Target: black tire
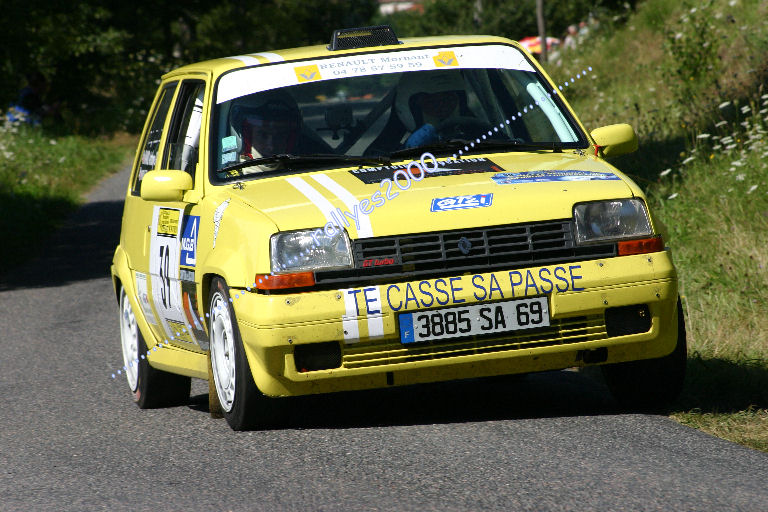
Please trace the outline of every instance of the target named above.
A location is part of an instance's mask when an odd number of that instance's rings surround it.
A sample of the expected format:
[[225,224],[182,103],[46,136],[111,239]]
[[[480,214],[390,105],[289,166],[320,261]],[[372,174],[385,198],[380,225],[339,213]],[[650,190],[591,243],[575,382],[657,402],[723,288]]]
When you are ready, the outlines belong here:
[[278,411],[281,399],[275,399],[264,396],[256,386],[244,350],[242,340],[226,283],[223,279],[216,277],[211,282],[209,297],[210,345],[210,357],[215,391],[221,412],[232,429],[238,431],[272,427],[279,422]]
[[[142,334],[135,320],[135,316],[124,288],[120,288],[121,328],[121,342],[129,387],[133,395],[134,402],[142,409],[160,408],[186,404],[189,400],[191,384],[191,378],[167,372],[153,368],[149,363],[147,358],[148,350]],[[132,379],[129,372],[134,370]],[[134,356],[132,361],[129,352]],[[135,349],[131,348],[135,343]]]
[[687,362],[687,347],[685,323],[680,299],[678,297],[677,308],[677,343],[672,353],[660,358],[605,365],[601,366],[605,381],[613,396],[622,408],[643,411],[663,411],[677,398],[682,390]]

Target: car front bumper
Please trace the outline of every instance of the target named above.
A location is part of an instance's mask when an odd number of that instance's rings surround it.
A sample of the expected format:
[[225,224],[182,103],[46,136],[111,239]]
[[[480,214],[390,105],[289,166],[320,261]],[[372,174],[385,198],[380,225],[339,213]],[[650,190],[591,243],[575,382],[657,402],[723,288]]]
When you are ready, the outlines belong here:
[[[351,289],[268,295],[245,291],[233,304],[255,382],[261,391],[270,396],[286,396],[372,388],[466,378],[551,370],[598,363],[612,363],[660,357],[669,354],[675,347],[677,336],[677,275],[668,251],[618,257],[521,269],[371,286]],[[401,343],[398,321],[399,313],[530,297],[547,296],[552,326],[532,331],[518,331],[485,337],[406,345]],[[311,371],[298,371],[293,350],[303,344],[338,342],[342,354],[339,368]],[[605,318],[605,309],[645,304],[650,317],[650,329],[632,334],[609,336]]]

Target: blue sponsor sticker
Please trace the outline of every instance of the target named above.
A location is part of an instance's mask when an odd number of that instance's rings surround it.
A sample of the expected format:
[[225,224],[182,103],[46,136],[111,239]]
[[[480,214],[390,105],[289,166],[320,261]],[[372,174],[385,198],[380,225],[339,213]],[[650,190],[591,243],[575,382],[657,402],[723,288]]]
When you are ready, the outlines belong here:
[[195,266],[196,262],[196,251],[198,238],[199,224],[199,216],[185,216],[181,244],[180,265],[185,266]]
[[442,198],[436,198],[432,200],[430,212],[432,212],[456,210],[491,206],[493,194],[481,194],[457,196]]
[[526,183],[549,182],[611,180],[620,180],[618,176],[612,173],[576,170],[544,170],[540,171],[533,171],[515,172],[497,173],[490,178],[498,185],[509,184]]

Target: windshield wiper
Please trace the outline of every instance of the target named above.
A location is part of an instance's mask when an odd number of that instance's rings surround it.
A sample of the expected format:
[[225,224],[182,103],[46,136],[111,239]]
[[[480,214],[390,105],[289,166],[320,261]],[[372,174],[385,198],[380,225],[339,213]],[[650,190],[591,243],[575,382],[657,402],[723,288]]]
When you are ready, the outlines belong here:
[[523,150],[548,150],[556,152],[562,152],[563,146],[563,142],[543,142],[539,143],[529,142],[524,142],[516,139],[508,140],[487,139],[475,144],[475,149],[479,146],[483,147],[502,148],[508,149],[512,151]]
[[395,151],[390,153],[390,157],[394,159],[402,157],[419,156],[426,152],[435,152],[463,150],[463,153],[482,151],[484,148],[505,149],[512,151],[539,150],[547,150],[557,152],[562,152],[563,145],[561,142],[531,143],[523,142],[519,140],[504,140],[488,139],[478,142],[470,140],[460,139],[452,139],[447,141],[434,143]]
[[[291,164],[300,165],[316,163],[340,162],[363,165],[391,165],[391,159],[383,156],[362,156],[327,154],[313,154],[305,155],[283,154],[277,154],[273,155],[235,163],[220,169],[216,172],[223,173],[234,171],[253,166],[275,164]],[[283,172],[285,169],[283,165],[278,168],[262,170],[259,175]]]
[[390,157],[394,159],[398,159],[402,157],[419,156],[426,152],[437,152],[462,150],[466,145],[468,148],[473,141],[462,139],[452,139],[447,141],[432,143],[394,151],[389,154]]

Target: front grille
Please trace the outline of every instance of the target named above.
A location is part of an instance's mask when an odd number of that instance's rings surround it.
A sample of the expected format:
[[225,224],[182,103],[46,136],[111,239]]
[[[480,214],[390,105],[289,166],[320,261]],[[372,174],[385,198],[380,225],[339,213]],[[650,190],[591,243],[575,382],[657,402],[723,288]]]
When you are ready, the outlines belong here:
[[575,245],[571,220],[560,220],[548,222],[509,225],[361,239],[353,242],[355,270],[318,271],[315,275],[316,282],[321,285],[353,282],[363,283],[390,282],[424,276],[437,277],[450,274],[454,275],[469,272],[484,272],[500,268],[523,268],[561,262],[570,262],[616,256],[616,244],[581,246]]
[[365,342],[353,345],[343,347],[342,367],[347,369],[393,365],[404,363],[471,355],[518,350],[547,346],[566,345],[608,338],[603,314],[552,320],[552,324],[548,328],[532,331],[521,331],[490,337],[475,337],[465,340],[403,345],[398,342]]

